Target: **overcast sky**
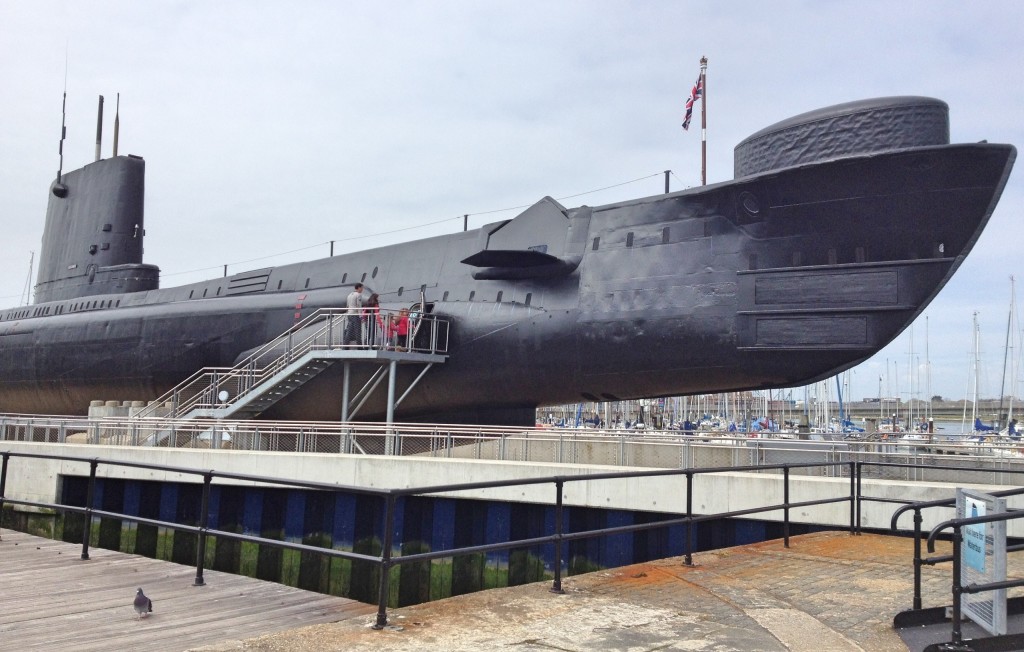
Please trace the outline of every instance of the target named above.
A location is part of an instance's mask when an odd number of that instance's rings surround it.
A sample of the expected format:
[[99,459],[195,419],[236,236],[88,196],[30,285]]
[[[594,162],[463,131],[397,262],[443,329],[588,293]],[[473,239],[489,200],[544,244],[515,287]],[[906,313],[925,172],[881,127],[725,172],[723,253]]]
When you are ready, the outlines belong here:
[[[146,262],[161,266],[163,287],[234,272],[326,256],[332,239],[337,253],[462,230],[462,215],[469,212],[471,229],[518,212],[486,212],[527,205],[548,194],[567,206],[596,205],[662,192],[662,170],[671,169],[673,190],[700,184],[700,130],[681,130],[682,107],[705,54],[708,58],[708,182],[732,179],[732,150],[741,139],[783,118],[839,102],[890,95],[922,95],[940,98],[950,105],[951,140],[1024,144],[1024,2],[832,2],[548,1],[308,2],[215,1],[75,2],[0,0],[0,219],[4,251],[0,261],[0,307],[18,306],[28,278],[30,252],[39,253],[49,186],[57,171],[62,91],[68,90],[65,170],[77,169],[94,158],[97,95],[106,96],[103,157],[110,156],[115,97],[120,92],[120,151],[146,158]],[[853,398],[882,394],[908,396],[928,393],[927,375],[910,371],[931,359],[931,394],[960,398],[971,395],[972,314],[977,311],[982,338],[980,395],[996,397],[1001,384],[1012,275],[1024,255],[1024,169],[1013,174],[990,224],[963,266],[924,314],[913,327],[915,357],[911,360],[909,331],[850,375]]]

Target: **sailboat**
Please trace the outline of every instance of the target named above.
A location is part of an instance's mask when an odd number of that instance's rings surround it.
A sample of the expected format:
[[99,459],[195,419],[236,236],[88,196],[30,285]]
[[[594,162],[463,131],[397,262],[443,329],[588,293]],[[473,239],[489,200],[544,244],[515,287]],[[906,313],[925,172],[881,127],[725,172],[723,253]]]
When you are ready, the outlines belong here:
[[978,314],[976,310],[973,314],[973,336],[971,370],[969,378],[969,393],[972,397],[971,404],[971,430],[967,431],[967,407],[965,403],[963,419],[964,432],[971,432],[975,434],[975,438],[980,441],[987,435],[991,435],[995,430],[993,426],[984,424],[978,412],[980,365],[980,327],[978,321]]
[[[1003,376],[1000,394],[1000,407],[999,414],[1002,419],[1004,398],[1008,399],[1008,403],[1004,427],[999,434],[1013,440],[1020,440],[1021,434],[1017,428],[1017,421],[1013,416],[1013,412],[1019,365],[1014,352],[1016,348],[1014,345],[1017,338],[1017,323],[1015,303],[1015,278],[1011,274],[1010,278],[1011,294],[1004,353]],[[1007,378],[1009,373],[1009,397],[1006,392]]]

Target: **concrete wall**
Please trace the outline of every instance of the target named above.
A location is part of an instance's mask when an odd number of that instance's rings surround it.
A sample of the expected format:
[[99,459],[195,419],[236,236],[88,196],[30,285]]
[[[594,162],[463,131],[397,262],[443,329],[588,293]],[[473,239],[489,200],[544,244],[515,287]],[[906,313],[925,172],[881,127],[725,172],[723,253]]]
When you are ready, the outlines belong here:
[[[8,468],[7,497],[38,502],[56,502],[60,475],[89,475],[89,459],[98,458],[313,481],[358,487],[405,488],[554,476],[581,476],[598,473],[642,470],[608,466],[432,458],[235,451],[198,449],[135,448],[95,445],[1,442],[0,451],[68,456],[76,460],[51,460],[11,457]],[[563,503],[591,507],[666,512],[686,511],[686,476],[566,482]],[[694,514],[716,513],[753,508],[783,502],[782,474],[726,472],[712,475],[697,475],[694,481]],[[864,496],[920,501],[952,497],[956,484],[865,479],[862,484]],[[790,501],[794,502],[850,496],[850,479],[802,475],[791,475]],[[554,503],[554,484],[545,484],[453,493],[461,497],[524,502]],[[790,510],[791,521],[846,527],[849,523],[849,502]],[[100,465],[98,473],[103,477],[201,483],[201,476],[126,467]],[[887,528],[896,505],[870,502],[863,505],[862,524],[865,528]],[[931,510],[925,514],[925,530],[953,516],[951,510]],[[750,515],[750,519],[781,520],[782,511]],[[1011,522],[1010,534],[1024,537],[1024,529]],[[909,513],[899,523],[903,529],[913,528]],[[1007,488],[975,485],[984,492]],[[1015,499],[1010,505],[1021,506],[1024,501]]]
[[[554,463],[587,464],[658,468],[684,468],[754,465],[756,451],[704,442],[691,442],[657,443],[642,440],[612,439],[600,440],[567,436],[563,443],[555,439],[521,437],[481,440],[466,444],[457,443],[451,449],[422,453],[422,456],[448,456],[459,459],[516,460],[543,460]],[[814,459],[822,459],[820,453]]]

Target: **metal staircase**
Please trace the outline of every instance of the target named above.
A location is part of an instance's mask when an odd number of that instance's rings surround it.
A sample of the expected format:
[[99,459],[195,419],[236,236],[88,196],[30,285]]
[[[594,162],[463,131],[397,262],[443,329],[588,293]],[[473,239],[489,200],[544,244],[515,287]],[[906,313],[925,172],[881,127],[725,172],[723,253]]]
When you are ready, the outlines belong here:
[[[137,413],[134,418],[156,417],[178,419],[202,418],[233,419],[254,418],[334,364],[346,364],[341,413],[342,420],[350,419],[381,380],[387,364],[389,377],[388,422],[392,420],[394,409],[431,367],[447,358],[448,326],[446,321],[429,314],[411,313],[408,347],[388,347],[382,333],[371,339],[376,345],[345,343],[343,333],[350,312],[344,308],[319,309],[233,367],[227,368],[204,368]],[[378,369],[355,397],[361,401],[354,410],[348,393],[349,365],[353,363],[376,365]],[[424,368],[398,400],[394,399],[395,365],[400,364],[424,364]],[[385,324],[391,311],[380,310]]]

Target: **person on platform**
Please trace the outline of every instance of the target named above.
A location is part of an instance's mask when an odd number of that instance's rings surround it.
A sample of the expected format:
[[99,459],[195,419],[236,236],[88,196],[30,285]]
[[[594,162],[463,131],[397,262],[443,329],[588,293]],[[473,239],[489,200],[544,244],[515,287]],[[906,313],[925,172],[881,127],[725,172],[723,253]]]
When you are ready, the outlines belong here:
[[409,309],[402,308],[398,314],[392,316],[389,331],[389,338],[397,351],[406,351],[408,347],[409,317]]
[[343,339],[343,344],[346,346],[352,345],[357,346],[361,344],[361,311],[363,302],[362,297],[363,283],[355,283],[353,290],[347,297],[346,302],[346,315]]
[[383,322],[380,314],[379,297],[378,293],[372,293],[371,295],[363,305],[361,321],[362,319],[363,343],[372,348],[379,347],[383,334]]

